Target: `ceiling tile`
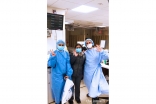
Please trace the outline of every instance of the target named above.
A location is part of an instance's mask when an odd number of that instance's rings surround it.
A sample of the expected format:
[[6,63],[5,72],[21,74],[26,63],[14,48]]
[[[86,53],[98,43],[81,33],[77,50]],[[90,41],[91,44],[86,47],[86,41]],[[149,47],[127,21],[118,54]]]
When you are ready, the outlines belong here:
[[47,0],[47,5],[49,6],[58,1],[59,0]]
[[52,5],[51,6],[51,7],[55,7],[63,9],[68,9],[66,8],[71,9],[72,9],[80,5],[78,4],[77,4],[65,1],[61,0],[60,2],[60,0],[56,2]]
[[65,1],[73,3],[76,3],[82,5],[89,2],[94,1],[92,0],[63,0],[61,1]]
[[102,16],[96,16],[92,19],[95,20],[100,20],[101,18],[101,20],[105,18]]
[[75,19],[78,20],[83,20],[84,18],[88,19],[86,18],[91,18],[93,16],[89,15],[79,15],[75,17],[70,17]]
[[97,16],[108,17],[108,12],[104,10],[99,10],[88,13],[82,13],[69,10],[70,11],[66,12],[66,17],[69,18],[78,18],[79,16],[83,16],[84,18],[87,17],[85,18],[90,17]]
[[91,15],[98,16],[108,16],[109,15],[107,10],[96,10],[98,11],[94,11],[90,13]]
[[[93,0],[93,1],[86,4],[86,5],[96,7],[100,9],[105,9],[106,6],[108,9],[109,5],[109,4],[107,0]],[[100,5],[101,2],[102,5]]]
[[83,14],[78,12],[77,12],[69,10],[66,12],[66,17],[68,18],[75,17]]
[[[51,5],[50,6],[50,7],[63,9],[67,9],[66,13],[65,14],[65,18],[67,21],[67,19],[75,21],[73,22],[77,24],[82,24],[86,26],[87,25],[101,25],[103,24],[109,26],[109,4],[107,0],[47,0],[47,6]],[[98,10],[88,13],[83,13],[77,12],[70,10],[81,5],[83,4],[84,5],[100,8]],[[99,3],[101,3],[104,5],[99,5]]]

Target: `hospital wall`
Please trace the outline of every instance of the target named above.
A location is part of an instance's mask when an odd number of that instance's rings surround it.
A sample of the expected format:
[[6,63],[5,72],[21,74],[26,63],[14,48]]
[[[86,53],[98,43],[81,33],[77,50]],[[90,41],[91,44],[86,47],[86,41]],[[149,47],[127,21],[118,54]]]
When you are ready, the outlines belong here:
[[55,50],[56,48],[56,44],[57,40],[59,40],[60,39],[65,41],[66,40],[65,37],[66,39],[65,35],[65,10],[55,8],[47,7],[47,11],[48,13],[52,13],[53,10],[56,10],[57,14],[59,14],[64,15],[64,18],[63,22],[64,20],[63,26],[63,30],[52,30],[52,32],[51,37],[47,37],[47,52],[51,49]]
[[106,40],[105,47],[105,49],[109,49],[109,28],[105,28],[105,29],[101,31],[101,33],[96,32],[95,29],[85,29],[85,32],[83,28],[75,28],[74,31],[70,31],[66,30],[66,36],[67,46],[73,47],[74,45],[75,47],[76,42],[79,41],[84,41],[85,38],[89,38],[93,39],[93,40],[95,44],[99,44],[100,42],[100,40]]
[[87,38],[91,37],[92,34],[90,33],[92,33],[91,30],[88,29],[76,28],[75,27],[74,31],[70,31],[66,30],[66,39],[67,45],[68,47],[70,43],[70,47],[71,45],[74,46],[76,45],[74,44],[78,41],[76,40],[80,41],[84,41],[86,37]]

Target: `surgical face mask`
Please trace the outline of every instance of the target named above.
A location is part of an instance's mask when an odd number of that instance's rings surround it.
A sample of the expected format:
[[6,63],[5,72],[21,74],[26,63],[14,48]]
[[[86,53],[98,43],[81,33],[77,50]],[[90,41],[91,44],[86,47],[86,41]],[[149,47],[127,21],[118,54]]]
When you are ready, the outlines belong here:
[[87,44],[87,48],[92,48],[92,44]]
[[57,46],[58,50],[62,51],[63,49],[64,51],[64,46]]
[[82,52],[82,49],[80,48],[76,48],[76,52],[78,53]]

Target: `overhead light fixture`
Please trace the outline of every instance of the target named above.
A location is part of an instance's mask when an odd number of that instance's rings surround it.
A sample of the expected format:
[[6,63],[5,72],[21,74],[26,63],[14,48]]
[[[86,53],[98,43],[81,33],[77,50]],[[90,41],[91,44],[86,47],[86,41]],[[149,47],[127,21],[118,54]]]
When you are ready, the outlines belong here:
[[96,26],[99,27],[107,27],[105,26]]
[[65,24],[71,24],[69,22],[65,22]]
[[65,22],[65,24],[70,24],[74,23],[74,20],[66,19]]
[[92,7],[83,5],[80,6],[71,10],[84,13],[88,13],[99,9],[97,8]]

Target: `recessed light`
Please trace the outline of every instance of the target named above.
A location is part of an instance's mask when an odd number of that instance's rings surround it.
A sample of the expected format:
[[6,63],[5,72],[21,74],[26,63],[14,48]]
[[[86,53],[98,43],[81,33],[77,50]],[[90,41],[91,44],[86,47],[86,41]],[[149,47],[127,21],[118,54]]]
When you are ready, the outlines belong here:
[[97,8],[92,7],[83,5],[80,6],[71,10],[84,13],[88,13],[99,9]]

